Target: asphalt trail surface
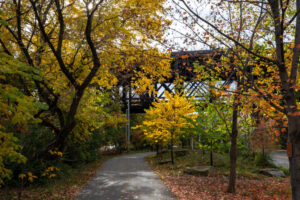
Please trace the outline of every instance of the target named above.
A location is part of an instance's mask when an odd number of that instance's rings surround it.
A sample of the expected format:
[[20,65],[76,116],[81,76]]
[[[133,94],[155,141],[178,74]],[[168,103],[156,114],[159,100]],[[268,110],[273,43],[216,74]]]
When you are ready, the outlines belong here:
[[284,167],[285,169],[289,169],[289,162],[286,151],[284,150],[278,150],[280,151],[275,151],[270,153],[270,156],[274,165],[276,165],[278,167]]
[[152,153],[140,153],[138,154],[134,154],[116,157],[105,162],[101,167],[93,179],[80,191],[78,196],[74,199],[79,200],[148,200],[174,200],[176,198],[161,181],[160,179],[146,163],[143,158],[149,155]]

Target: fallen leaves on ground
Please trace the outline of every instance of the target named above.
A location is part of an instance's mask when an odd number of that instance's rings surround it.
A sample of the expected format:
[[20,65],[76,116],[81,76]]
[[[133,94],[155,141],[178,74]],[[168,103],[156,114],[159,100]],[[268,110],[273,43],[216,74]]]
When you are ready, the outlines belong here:
[[282,179],[278,178],[266,178],[258,180],[253,180],[242,177],[237,179],[236,186],[236,194],[226,193],[228,182],[228,177],[224,176],[204,177],[200,177],[189,175],[184,174],[174,175],[167,175],[160,172],[163,181],[169,188],[178,198],[180,200],[242,200],[284,200],[291,199],[291,192],[290,188],[289,179],[287,178]]

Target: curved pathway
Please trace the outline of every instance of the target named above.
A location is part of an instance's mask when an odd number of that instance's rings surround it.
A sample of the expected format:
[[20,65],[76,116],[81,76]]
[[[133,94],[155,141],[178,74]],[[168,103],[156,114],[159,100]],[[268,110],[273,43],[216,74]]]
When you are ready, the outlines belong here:
[[93,179],[81,190],[79,194],[75,199],[78,200],[135,200],[133,199],[142,200],[171,200],[176,199],[175,197],[162,182],[158,176],[151,169],[144,161],[144,157],[149,155],[152,153],[141,153],[137,154],[134,154],[117,157],[109,160],[104,163],[99,170]]

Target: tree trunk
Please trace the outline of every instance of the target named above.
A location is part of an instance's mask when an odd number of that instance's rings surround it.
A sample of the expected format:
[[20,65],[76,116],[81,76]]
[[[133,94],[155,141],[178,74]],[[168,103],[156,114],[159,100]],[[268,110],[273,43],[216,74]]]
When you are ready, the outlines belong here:
[[[300,41],[300,0],[296,0],[296,7],[298,14],[296,19],[295,42],[295,46],[293,50],[294,52],[292,60],[292,67],[290,75],[290,79],[285,79],[290,83],[288,88],[286,88],[287,95],[285,97],[288,107],[292,111],[288,115],[288,141],[292,146],[291,151],[292,149],[292,154],[289,158],[290,164],[291,182],[292,190],[292,196],[293,200],[300,200],[300,120],[299,107],[297,107],[297,101],[299,102],[299,96],[298,101],[296,96],[296,92],[293,87],[297,82],[297,71],[299,74],[299,65],[300,47],[299,49]],[[298,84],[299,82],[299,76],[298,78]]]
[[237,141],[238,129],[237,125],[238,113],[238,102],[236,102],[238,99],[236,93],[234,97],[233,107],[232,126],[231,140],[230,153],[230,169],[229,184],[226,192],[232,193],[236,192],[235,191],[236,171],[236,167],[237,153],[237,145],[236,147]]
[[171,160],[172,164],[174,164],[174,160],[173,149],[173,142],[174,144],[173,139],[173,135],[171,132]]
[[[264,161],[265,158],[265,143],[264,136],[265,138],[264,130],[261,130],[261,134],[262,138],[261,136],[262,146],[262,157]],[[264,163],[265,165],[265,162]]]
[[298,116],[288,116],[288,146],[292,145],[291,146],[291,154],[289,155],[290,167],[291,178],[292,194],[292,199],[295,200],[300,200],[300,130],[299,132],[300,124],[300,117]]
[[193,137],[191,135],[190,142],[191,150],[195,150],[194,149]]
[[213,166],[213,154],[212,145],[212,141],[210,141],[210,166]]
[[265,149],[264,144],[263,142],[262,151],[262,157],[265,158]]
[[49,150],[57,150],[63,153],[66,148],[66,140],[68,136],[72,131],[76,125],[75,116],[77,112],[80,101],[84,93],[84,89],[86,88],[79,89],[81,90],[76,91],[75,96],[72,101],[66,120],[64,127],[62,129],[56,137],[41,153],[40,157],[48,159],[52,157],[49,153],[48,154]]

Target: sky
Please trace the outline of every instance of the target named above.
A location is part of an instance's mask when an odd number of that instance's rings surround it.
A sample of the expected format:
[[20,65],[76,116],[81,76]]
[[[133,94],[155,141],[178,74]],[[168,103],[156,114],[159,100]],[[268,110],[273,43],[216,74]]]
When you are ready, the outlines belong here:
[[[166,38],[171,45],[169,45],[172,50],[172,51],[191,50],[206,50],[210,48],[202,43],[197,43],[193,45],[189,44],[188,45],[185,41],[186,37],[181,34],[185,34],[189,33],[192,34],[192,32],[186,25],[186,23],[184,23],[184,18],[188,15],[182,15],[184,11],[178,7],[183,5],[181,4],[179,0],[167,0],[166,4],[166,8],[170,8],[170,10],[167,14],[167,18],[173,21],[169,29],[166,34]],[[210,12],[209,5],[209,1],[207,0],[191,0],[189,1],[191,5],[195,5],[194,7],[197,12],[197,13],[206,18],[209,17]],[[186,22],[191,22],[189,17]],[[179,3],[180,6],[174,5],[176,4],[175,3]],[[202,33],[203,33],[203,30],[197,30]],[[202,25],[205,26],[205,24]],[[201,5],[203,6],[198,6]]]

